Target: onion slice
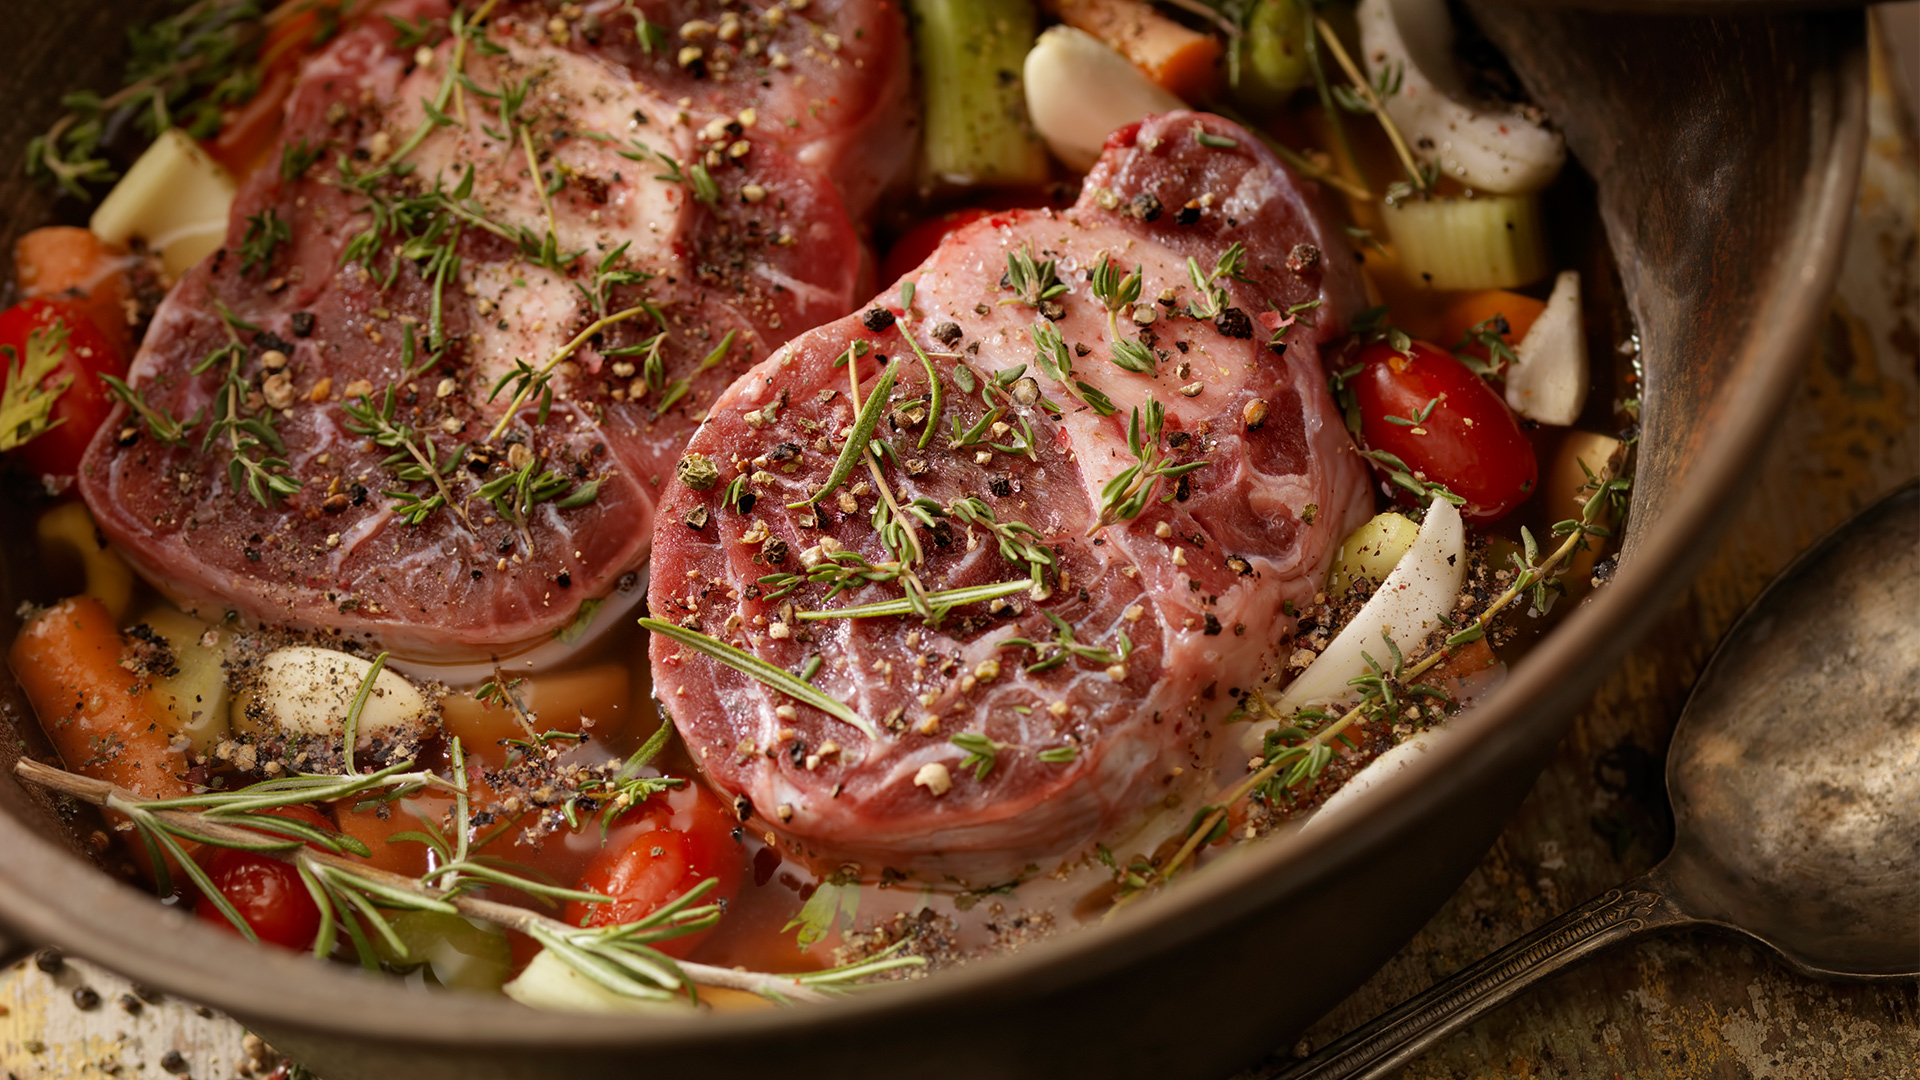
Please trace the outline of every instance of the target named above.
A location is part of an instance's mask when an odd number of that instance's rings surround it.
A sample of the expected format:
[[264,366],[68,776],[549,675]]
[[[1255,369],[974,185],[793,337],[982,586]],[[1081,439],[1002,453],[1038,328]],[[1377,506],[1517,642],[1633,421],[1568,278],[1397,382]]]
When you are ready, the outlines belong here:
[[1453,54],[1454,31],[1445,0],[1360,0],[1357,16],[1369,78],[1399,80],[1399,90],[1386,98],[1387,113],[1422,157],[1438,166],[1442,174],[1480,193],[1515,194],[1538,191],[1551,182],[1566,160],[1563,136],[1512,104],[1471,100]]
[[[1342,703],[1356,696],[1351,680],[1368,672],[1367,656],[1384,665],[1387,661],[1384,634],[1403,652],[1414,650],[1453,608],[1464,578],[1467,562],[1463,521],[1456,507],[1437,497],[1429,508],[1414,543],[1380,587],[1335,639],[1288,687],[1273,707],[1283,717],[1305,707]],[[1250,728],[1242,740],[1248,754],[1260,753],[1267,725]]]

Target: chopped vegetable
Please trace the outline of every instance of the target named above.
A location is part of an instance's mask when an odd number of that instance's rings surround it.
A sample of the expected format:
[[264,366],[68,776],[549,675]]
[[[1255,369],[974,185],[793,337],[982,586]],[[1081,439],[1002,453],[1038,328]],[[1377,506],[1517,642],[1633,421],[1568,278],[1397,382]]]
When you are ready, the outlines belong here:
[[[1304,707],[1345,702],[1357,696],[1351,680],[1368,672],[1370,660],[1383,667],[1392,665],[1392,651],[1412,652],[1455,605],[1467,566],[1464,524],[1460,514],[1446,500],[1434,499],[1414,543],[1382,585],[1319,657],[1291,683],[1272,709],[1276,715],[1287,716]],[[1242,740],[1249,752],[1259,752],[1266,729],[1256,725]]]
[[1415,341],[1403,352],[1385,341],[1365,348],[1358,357],[1359,371],[1346,381],[1360,410],[1362,436],[1368,457],[1398,499],[1416,505],[1431,499],[1437,486],[1460,503],[1461,512],[1474,521],[1490,521],[1509,513],[1533,492],[1538,477],[1534,450],[1497,392],[1453,356],[1428,343]]
[[1021,72],[1035,33],[1036,14],[1028,0],[913,0],[910,6],[916,19],[916,52],[924,87],[924,170],[932,180],[955,186],[1020,186],[1043,183],[1048,172],[1044,149],[1027,123]]
[[171,662],[166,670],[152,672],[150,693],[166,719],[167,730],[188,739],[196,753],[204,753],[229,731],[229,699],[224,661],[233,635],[162,604],[143,615],[131,633],[158,645],[163,643]]
[[190,795],[192,787],[183,779],[188,767],[183,749],[176,748],[159,709],[149,696],[136,692],[141,678],[122,664],[122,640],[112,617],[96,598],[83,596],[61,601],[31,619],[16,638],[9,657],[12,670],[56,751],[80,773],[133,791],[146,798],[172,798]]
[[1441,175],[1476,191],[1500,194],[1535,193],[1549,184],[1565,162],[1564,139],[1526,109],[1506,103],[1471,101],[1453,51],[1454,34],[1446,0],[1361,0],[1357,14],[1368,77],[1398,85],[1398,91],[1385,99],[1387,112],[1419,156],[1437,167]]
[[1214,36],[1190,29],[1161,14],[1143,0],[1045,0],[1046,7],[1067,25],[1086,32],[1111,46],[1161,87],[1186,100],[1196,101],[1209,97],[1217,83],[1221,45]]
[[[288,646],[261,658],[252,681],[234,695],[231,719],[234,729],[246,732],[278,730],[289,734],[336,735],[344,731],[350,718],[355,720],[356,745],[364,745],[376,734],[422,728],[428,721],[428,702],[404,677],[384,669],[373,675],[373,662],[347,653],[310,646]],[[371,692],[363,696],[360,691],[372,675]],[[354,712],[356,701],[361,702],[357,717]]]
[[1257,0],[1245,29],[1233,45],[1239,51],[1237,68],[1238,80],[1232,88],[1235,97],[1253,108],[1276,108],[1313,78],[1308,53],[1308,36],[1314,32],[1308,17],[1308,0]]
[[1419,530],[1411,519],[1400,513],[1389,511],[1377,515],[1355,530],[1343,541],[1329,576],[1327,591],[1330,596],[1344,595],[1363,579],[1378,584],[1386,579],[1415,541]]
[[1383,216],[1407,277],[1435,290],[1511,288],[1538,280],[1549,271],[1538,197],[1530,195],[1460,198],[1409,199],[1383,208]]
[[45,297],[72,302],[82,310],[122,357],[131,352],[128,303],[131,286],[128,269],[135,261],[124,251],[106,244],[88,229],[71,226],[47,226],[27,232],[15,243],[15,280],[23,298]]
[[169,128],[148,148],[96,208],[89,226],[104,243],[123,247],[137,237],[159,252],[166,272],[177,277],[221,246],[225,239],[230,208],[238,186],[233,177],[184,132]]
[[57,559],[61,551],[70,552],[80,560],[85,577],[84,593],[99,601],[115,623],[126,615],[131,601],[133,578],[132,570],[118,552],[105,542],[85,504],[74,502],[56,507],[41,516],[36,526],[38,543],[43,559]]
[[1094,165],[1110,132],[1152,114],[1182,108],[1181,100],[1152,82],[1120,54],[1087,33],[1067,26],[1054,26],[1043,33],[1025,60],[1027,107],[1035,128],[1057,158],[1069,167],[1083,173]]
[[1515,358],[1506,375],[1506,402],[1521,415],[1548,425],[1567,426],[1577,420],[1585,404],[1590,380],[1586,335],[1582,312],[1579,273],[1571,270],[1560,273],[1543,312],[1514,348]]

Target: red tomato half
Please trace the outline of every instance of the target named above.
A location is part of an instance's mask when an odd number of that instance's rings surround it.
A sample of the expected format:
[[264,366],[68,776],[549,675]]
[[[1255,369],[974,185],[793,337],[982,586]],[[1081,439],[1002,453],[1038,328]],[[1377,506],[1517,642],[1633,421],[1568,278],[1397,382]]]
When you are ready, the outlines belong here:
[[[565,920],[574,925],[593,927],[636,921],[682,895],[707,878],[717,878],[717,887],[702,898],[700,903],[729,902],[737,895],[745,866],[744,847],[732,837],[740,823],[718,797],[697,783],[690,783],[631,809],[616,822],[605,849],[590,863],[575,887],[613,897],[611,903],[569,903]],[[655,947],[672,956],[685,957],[706,935],[705,931],[661,942]]]
[[[1363,369],[1349,381],[1359,404],[1365,445],[1400,458],[1418,478],[1441,484],[1467,501],[1460,512],[1470,520],[1489,521],[1509,513],[1535,491],[1538,468],[1533,448],[1499,394],[1452,355],[1426,342],[1414,342],[1406,355],[1382,342],[1365,348],[1358,359]],[[1405,503],[1414,501],[1411,493],[1394,484],[1395,496]],[[1375,460],[1374,468],[1384,476],[1390,468]]]
[[[266,855],[220,848],[207,860],[208,877],[261,941],[294,950],[310,949],[319,930],[321,914],[293,865]],[[229,919],[204,895],[194,907],[197,917],[237,934]],[[272,813],[321,828],[331,829],[333,824],[307,807],[286,807]]]
[[65,332],[65,341],[57,346],[58,365],[39,385],[49,389],[67,376],[72,381],[52,406],[51,419],[55,424],[15,450],[13,454],[33,472],[61,476],[74,476],[83,453],[112,408],[112,398],[99,373],[125,376],[126,361],[79,306],[67,301],[33,297],[0,314],[0,371],[24,365],[31,337],[39,333],[39,349],[51,346],[62,327]]

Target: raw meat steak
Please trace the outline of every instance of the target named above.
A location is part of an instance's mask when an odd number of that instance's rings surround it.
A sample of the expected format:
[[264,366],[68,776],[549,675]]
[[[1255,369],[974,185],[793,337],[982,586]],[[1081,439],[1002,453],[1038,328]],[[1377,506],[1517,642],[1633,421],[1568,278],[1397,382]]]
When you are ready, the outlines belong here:
[[[1368,515],[1372,494],[1327,388],[1319,347],[1340,337],[1362,297],[1351,252],[1310,191],[1245,131],[1216,117],[1176,112],[1115,133],[1072,209],[995,214],[954,234],[918,269],[869,310],[798,337],[726,390],[695,437],[680,477],[661,500],[649,597],[652,614],[800,676],[855,715],[851,724],[712,657],[712,642],[655,633],[650,649],[657,692],[710,780],[816,854],[991,880],[1030,861],[1075,849],[1162,798],[1181,771],[1216,766],[1214,725],[1275,661],[1294,621],[1285,611],[1312,599],[1340,539]],[[933,616],[820,617],[820,613],[902,599],[911,585],[879,531],[890,514],[907,521],[924,557],[910,568]],[[891,387],[870,445],[886,447],[823,493],[857,422],[848,362],[863,402]],[[1005,596],[943,608],[942,593],[998,585]],[[1130,304],[1120,279],[1139,266],[1144,281]],[[1147,487],[1129,467],[1165,466]],[[926,365],[940,382],[942,403],[933,410]]]
[[[415,0],[380,11],[428,32],[423,41],[383,18],[367,17],[308,63],[288,107],[282,156],[247,179],[232,211],[227,248],[188,273],[160,310],[129,376],[154,416],[192,422],[181,440],[123,410],[103,428],[82,469],[82,491],[106,534],[154,581],[186,606],[304,630],[340,629],[415,659],[455,661],[517,652],[630,606],[601,601],[620,590],[636,601],[657,492],[698,420],[732,378],[794,333],[847,313],[860,294],[863,246],[839,189],[870,199],[907,128],[903,27],[894,0],[836,0],[805,7],[686,2],[593,5],[566,19],[542,5],[502,3],[467,35],[452,35],[445,3]],[[683,38],[725,35],[738,55],[662,69]],[[852,149],[870,140],[881,148],[865,159]]]

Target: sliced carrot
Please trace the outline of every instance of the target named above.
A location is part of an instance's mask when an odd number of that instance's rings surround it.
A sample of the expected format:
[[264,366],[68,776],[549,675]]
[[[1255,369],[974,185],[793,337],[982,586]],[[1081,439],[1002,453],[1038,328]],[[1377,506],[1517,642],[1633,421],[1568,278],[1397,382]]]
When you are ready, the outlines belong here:
[[279,137],[286,105],[296,81],[297,69],[290,66],[269,69],[265,74],[259,91],[244,105],[226,111],[220,132],[202,145],[209,155],[236,177],[245,177],[258,167],[267,164]]
[[1221,44],[1215,37],[1191,29],[1159,13],[1145,0],[1043,0],[1043,6],[1066,24],[1090,34],[1114,48],[1160,86],[1192,103],[1207,98],[1219,87]]
[[1504,316],[1511,331],[1501,336],[1510,345],[1521,339],[1546,306],[1544,302],[1507,290],[1485,290],[1460,295],[1451,301],[1442,317],[1439,344],[1450,349],[1478,325],[1497,316]]
[[88,229],[69,226],[48,226],[25,233],[15,244],[16,281],[23,297],[47,297],[75,301],[124,356],[130,347],[130,334],[126,301],[130,295],[129,270],[132,261],[126,252],[104,243]]
[[192,788],[183,777],[188,766],[184,752],[173,747],[171,735],[153,701],[141,691],[136,674],[121,665],[122,639],[110,615],[97,598],[82,596],[61,601],[29,621],[17,637],[9,656],[11,668],[55,748],[71,770],[124,787],[146,798],[174,798],[191,794]]

